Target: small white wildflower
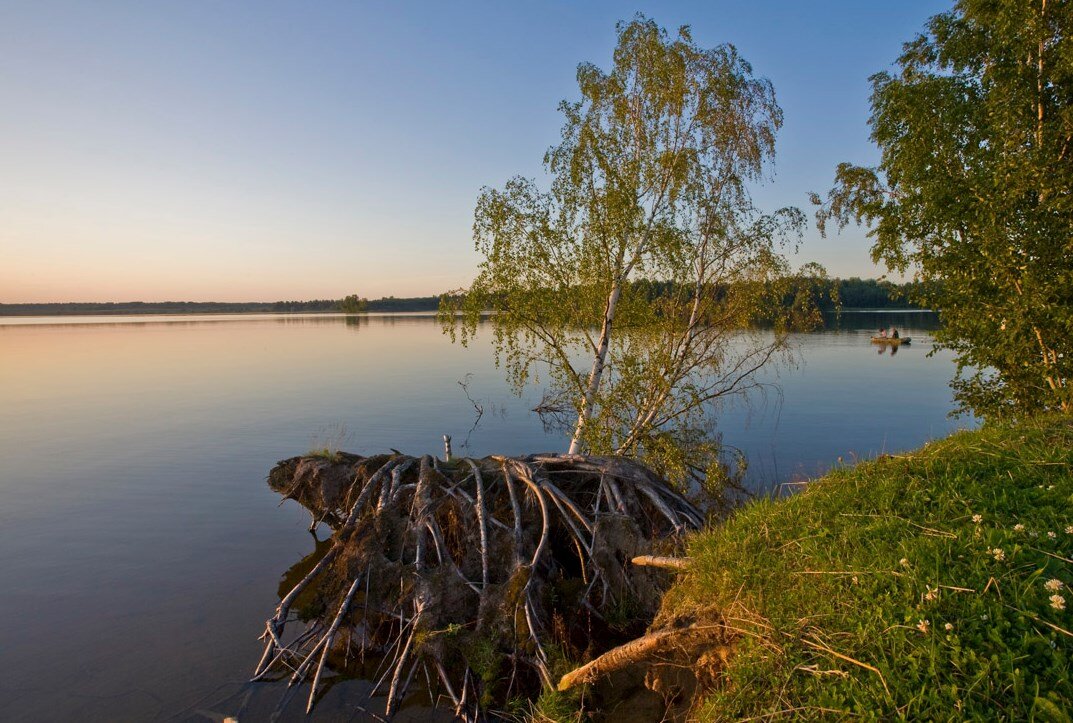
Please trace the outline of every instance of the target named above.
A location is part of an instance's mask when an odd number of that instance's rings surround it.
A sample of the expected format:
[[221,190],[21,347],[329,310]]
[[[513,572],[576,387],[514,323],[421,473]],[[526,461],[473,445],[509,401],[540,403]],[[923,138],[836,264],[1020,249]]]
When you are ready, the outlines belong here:
[[[927,634],[930,628],[930,621],[926,619],[922,619],[917,622],[916,628],[922,633]],[[1053,605],[1053,597],[1052,599],[1052,607]],[[1064,599],[1063,604],[1064,606]]]
[[1059,594],[1054,594],[1049,597],[1051,607],[1057,611],[1064,611],[1066,604],[1065,598]]
[[853,575],[851,579],[852,583],[856,586],[859,582],[859,580],[857,575]]
[[1073,535],[1073,525],[1067,525],[1065,529],[1065,533],[1071,535]]
[[1056,593],[1064,587],[1064,583],[1060,580],[1052,578],[1045,583],[1044,586],[1047,591],[1052,593]]
[[954,624],[948,622],[944,624],[944,629],[947,631],[952,631],[954,628]]
[[899,564],[903,567],[908,568],[910,564],[908,560],[908,559],[903,557],[899,562]]
[[972,517],[972,521],[976,524],[980,524],[983,520],[983,516],[980,514],[974,514]]
[[1048,531],[1046,536],[1050,539],[1055,539],[1057,538],[1057,534],[1053,531]]
[[1003,549],[999,548],[995,548],[990,552],[996,561],[1005,561],[1005,553]]
[[1050,491],[1054,489],[1055,487],[1055,485],[1051,484],[1053,485],[1048,485],[1046,488],[1047,491]]
[[984,614],[980,615],[980,620],[985,621],[986,621],[989,619],[989,615],[987,614]]
[[1014,525],[1013,530],[1016,532],[1022,532],[1026,529],[1025,528],[1024,524],[1020,523]]
[[930,586],[926,586],[927,590],[923,597],[925,601],[933,601],[938,598],[939,592],[938,588],[931,588]]

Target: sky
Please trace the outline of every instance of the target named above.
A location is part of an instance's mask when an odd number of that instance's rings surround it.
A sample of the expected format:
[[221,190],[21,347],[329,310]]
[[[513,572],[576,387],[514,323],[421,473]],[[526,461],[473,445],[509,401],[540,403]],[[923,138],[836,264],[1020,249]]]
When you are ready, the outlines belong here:
[[[795,204],[811,215],[807,193],[829,189],[837,162],[876,164],[879,153],[868,140],[868,75],[887,68],[930,16],[950,8],[950,0],[713,0],[690,2],[468,2],[201,0],[194,2],[0,0],[0,303],[69,301],[260,300],[433,295],[469,284],[479,260],[470,237],[474,205],[482,186],[502,186],[511,176],[541,177],[543,153],[560,138],[559,100],[577,98],[576,67],[581,61],[609,67],[617,22],[642,12],[670,30],[687,23],[701,47],[733,42],[758,75],[771,79],[785,115],[771,181],[753,192],[765,210]],[[810,229],[795,261],[820,261],[833,276],[877,277],[885,270],[871,264],[864,230],[849,229],[824,239]]]

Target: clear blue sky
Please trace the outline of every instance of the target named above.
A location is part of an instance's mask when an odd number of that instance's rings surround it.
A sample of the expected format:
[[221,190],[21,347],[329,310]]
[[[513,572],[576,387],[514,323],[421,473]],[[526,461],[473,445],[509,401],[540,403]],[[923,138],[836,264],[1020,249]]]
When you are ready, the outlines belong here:
[[[0,302],[143,300],[261,300],[433,294],[468,283],[476,265],[470,233],[474,201],[482,185],[500,185],[513,175],[538,176],[543,152],[559,138],[558,100],[576,97],[575,68],[582,60],[608,67],[617,21],[642,11],[669,29],[688,23],[702,46],[733,42],[758,73],[771,79],[785,114],[772,183],[755,194],[763,206],[807,205],[807,191],[827,189],[837,162],[875,163],[878,154],[868,141],[868,75],[891,65],[903,43],[951,2],[908,0],[625,2],[277,2],[269,1],[69,2],[5,0],[0,12]],[[863,232],[852,230],[825,240],[810,232],[799,259],[823,262],[834,275],[877,276]]]

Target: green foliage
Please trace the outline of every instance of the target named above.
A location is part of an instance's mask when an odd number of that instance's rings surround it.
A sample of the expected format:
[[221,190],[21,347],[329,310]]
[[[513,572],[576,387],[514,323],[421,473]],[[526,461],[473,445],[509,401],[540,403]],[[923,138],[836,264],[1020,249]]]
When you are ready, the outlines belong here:
[[790,498],[751,503],[722,526],[695,538],[691,545],[692,570],[664,598],[667,611],[716,607],[742,632],[725,674],[725,684],[704,703],[701,720],[733,720],[791,710],[799,717],[826,718],[858,714],[868,718],[1066,720],[1073,703],[1073,686],[1070,682],[1073,624],[1073,423],[1060,415],[1017,425],[990,425],[979,431],[960,433],[903,457],[888,457],[829,474]]
[[[576,420],[570,452],[634,454],[675,479],[703,472],[720,449],[710,433],[710,411],[721,401],[757,386],[755,372],[769,362],[789,358],[786,330],[819,322],[806,293],[821,268],[793,277],[780,248],[800,234],[804,215],[791,207],[766,215],[753,206],[746,185],[762,179],[782,117],[769,81],[757,78],[731,45],[700,49],[684,26],[673,37],[650,20],[640,17],[618,26],[618,43],[610,72],[582,63],[577,74],[581,100],[559,104],[565,119],[561,143],[547,152],[544,163],[553,182],[546,192],[530,179],[513,178],[501,189],[484,189],[476,205],[474,229],[476,248],[483,258],[471,288],[443,301],[440,314],[447,332],[466,343],[490,310],[497,359],[517,389],[544,373],[558,407],[571,410]],[[761,319],[774,324],[775,336],[750,329]]]
[[904,46],[897,74],[881,73],[872,76],[872,137],[883,152],[879,168],[839,165],[835,185],[825,201],[814,195],[821,231],[828,222],[871,224],[873,258],[900,272],[911,270],[925,284],[918,289],[917,302],[940,311],[943,327],[935,336],[938,343],[957,352],[959,370],[953,386],[963,409],[990,415],[1022,415],[1049,410],[1073,411],[1073,136],[1073,3],[1068,0],[961,0],[951,12],[932,17],[925,33]]
[[321,459],[333,463],[340,461],[340,451],[326,446],[322,447],[314,448],[308,451],[306,456]]
[[350,314],[354,314],[363,312],[367,310],[368,302],[365,298],[360,297],[355,294],[347,296],[339,301],[339,308],[343,313]]

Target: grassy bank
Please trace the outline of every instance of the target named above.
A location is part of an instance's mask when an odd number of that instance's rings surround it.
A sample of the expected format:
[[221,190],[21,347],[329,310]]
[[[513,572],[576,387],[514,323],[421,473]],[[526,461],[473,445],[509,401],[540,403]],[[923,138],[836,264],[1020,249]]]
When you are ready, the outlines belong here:
[[664,598],[665,614],[717,609],[737,636],[719,688],[698,707],[700,720],[846,715],[947,719],[964,717],[1068,720],[1073,703],[1070,675],[1073,632],[1073,422],[1053,419],[1014,426],[995,426],[955,435],[908,455],[882,459],[828,474],[788,500],[755,502],[723,526],[696,538],[691,547],[693,567]]

